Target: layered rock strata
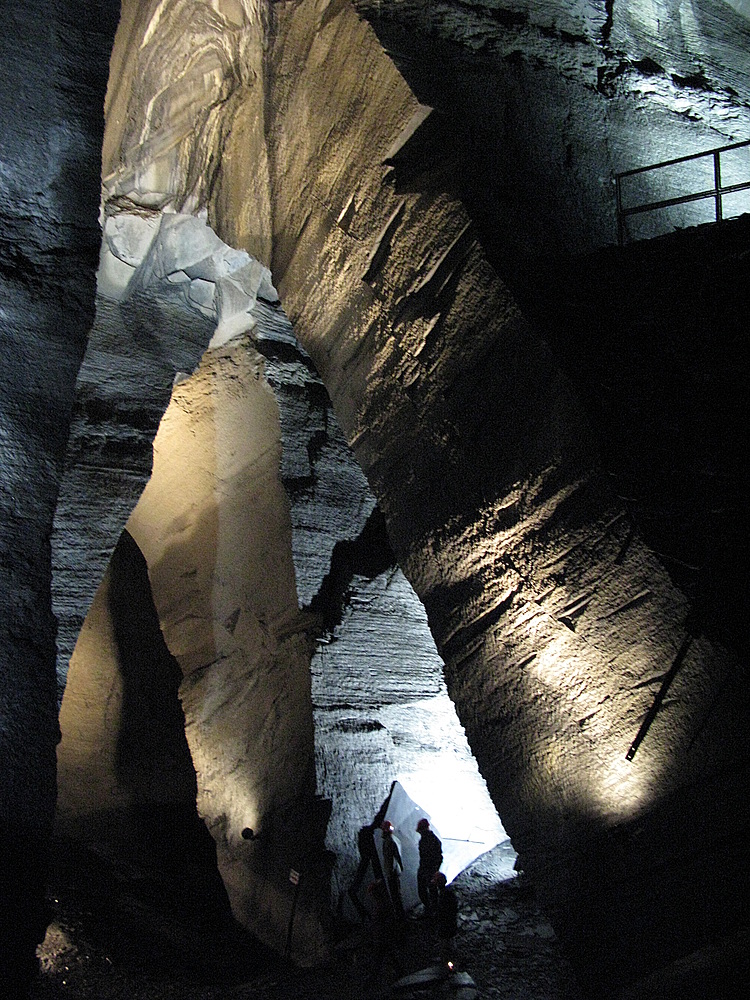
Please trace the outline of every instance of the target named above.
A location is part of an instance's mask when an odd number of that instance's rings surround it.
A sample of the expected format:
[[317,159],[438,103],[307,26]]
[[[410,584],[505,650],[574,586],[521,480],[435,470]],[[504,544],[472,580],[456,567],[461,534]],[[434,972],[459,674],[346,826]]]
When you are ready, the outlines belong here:
[[[750,138],[747,43],[749,20],[721,0],[712,4],[658,2],[557,4],[522,1],[483,3],[357,0],[353,5],[369,20],[389,54],[419,99],[434,108],[432,135],[424,137],[425,155],[440,161],[444,179],[468,207],[494,266],[510,284],[534,280],[535,263],[617,242],[616,200],[612,174]],[[713,163],[711,158],[628,179],[623,188],[624,205],[653,201],[713,188]],[[628,218],[625,237],[642,238],[715,219],[715,205],[708,199]],[[747,179],[746,149],[726,157],[722,173],[724,185]],[[726,198],[725,217],[748,211],[747,192]]]
[[[105,146],[105,212],[201,211],[225,242],[270,264],[298,335],[320,370],[339,418],[381,505],[399,561],[424,602],[447,669],[448,684],[499,809],[560,930],[594,979],[625,978],[746,918],[747,878],[742,837],[748,820],[741,788],[748,767],[742,736],[747,693],[734,657],[693,626],[687,601],[642,541],[600,469],[596,438],[547,344],[532,329],[490,267],[478,232],[511,278],[545,246],[546,213],[561,208],[566,218],[550,247],[588,245],[589,209],[613,232],[611,201],[602,197],[611,167],[630,166],[609,151],[608,138],[641,154],[644,132],[636,123],[674,122],[658,155],[681,152],[686,137],[741,137],[747,95],[741,63],[747,29],[727,5],[712,7],[709,27],[694,5],[681,5],[680,30],[659,31],[661,5],[576,6],[563,17],[540,8],[454,3],[428,6],[469,49],[475,17],[512,45],[507,64],[520,63],[504,136],[526,135],[515,123],[544,122],[519,143],[521,170],[547,156],[544,135],[554,126],[555,170],[537,172],[529,189],[546,194],[539,212],[513,213],[460,142],[444,146],[458,117],[427,115],[424,103],[450,89],[453,63],[429,73],[431,54],[445,50],[416,39],[407,17],[398,63],[414,82],[412,91],[349,4],[338,0],[170,2],[125,3],[108,102],[110,128]],[[11,681],[3,687],[4,837],[22,848],[43,843],[51,820],[54,690],[46,549],[75,372],[86,327],[41,294],[64,271],[89,274],[94,205],[91,136],[97,136],[96,114],[78,113],[98,100],[98,69],[89,57],[91,92],[52,83],[72,79],[89,48],[102,54],[108,27],[68,6],[65,15],[41,3],[16,18],[26,42],[2,60],[5,99],[54,92],[34,116],[8,109],[3,198],[12,242],[3,246],[3,279],[13,293],[7,340],[16,359],[4,395],[8,561],[5,660]],[[519,25],[583,76],[583,92],[567,125],[570,86],[553,87],[560,58],[527,68],[514,33]],[[42,351],[59,349],[60,390],[52,404],[25,360],[27,320],[34,319]],[[459,201],[464,173],[486,187],[466,211]],[[49,59],[41,34],[27,29],[32,20],[58,29]],[[25,876],[11,887],[20,903],[40,898]],[[563,204],[554,201],[554,179],[573,173]],[[533,253],[523,251],[521,219],[532,219]],[[219,782],[215,739],[206,760],[210,780]],[[574,154],[580,141],[598,154],[583,163]],[[26,909],[17,925],[28,949],[30,921]],[[58,339],[61,312],[71,320],[71,336]],[[393,3],[388,9],[425,14],[418,5]],[[592,59],[589,40],[598,33],[605,45]],[[594,133],[584,124],[586,109],[596,112]],[[381,3],[368,6],[374,24],[382,15]],[[280,604],[298,614],[283,586]],[[508,190],[525,191],[514,170]],[[478,207],[495,205],[483,222]]]
[[[253,315],[253,334],[208,352],[193,378],[186,378],[176,388],[156,439],[154,473],[120,541],[79,636],[62,698],[58,832],[108,851],[170,849],[154,839],[157,818],[183,824],[186,806],[194,800],[217,845],[218,860],[236,919],[282,952],[287,947],[291,868],[302,873],[290,953],[300,962],[318,961],[327,948],[319,926],[326,921],[328,851],[335,867],[332,886],[334,906],[353,875],[357,829],[375,813],[393,780],[410,781],[425,809],[446,819],[445,832],[457,841],[477,841],[472,852],[463,850],[464,863],[505,837],[442,684],[440,663],[420,604],[393,562],[376,503],[338,427],[325,391],[286,320],[278,310],[258,304]],[[80,408],[98,385],[92,360],[103,344],[130,343],[125,334],[134,315],[103,300],[79,381]],[[183,300],[168,302],[172,331],[182,331],[188,345],[205,340],[206,324]],[[156,342],[166,303],[140,292],[140,331],[145,342]],[[129,493],[97,515],[102,544],[124,514]],[[158,612],[142,606],[132,548],[150,575]],[[74,565],[81,520],[57,535],[58,552]],[[368,759],[350,751],[373,726],[381,749]],[[84,450],[76,422],[68,493],[84,471],[77,461]],[[82,562],[84,582],[96,577],[106,544]],[[188,745],[167,719],[184,719],[177,701],[178,685],[185,714]],[[329,635],[312,660],[314,685],[310,701],[310,654],[315,636]],[[74,605],[86,599],[72,574],[65,580]],[[117,443],[128,437],[111,430],[107,436],[111,464]],[[427,777],[431,769],[442,775],[439,795]],[[317,782],[311,781],[313,723]],[[114,482],[97,483],[104,502]],[[129,631],[127,621],[140,617],[143,628]],[[78,526],[77,545],[66,548]]]
[[[328,896],[319,881],[322,834],[314,825],[315,799],[309,666],[311,649],[310,618],[298,611],[288,507],[280,477],[282,445],[277,403],[262,375],[264,361],[245,334],[207,352],[192,376],[179,379],[160,425],[159,394],[143,381],[151,409],[144,420],[143,449],[151,444],[145,427],[158,425],[152,474],[142,490],[149,468],[136,470],[130,478],[142,497],[118,489],[119,503],[111,502],[112,481],[99,476],[89,487],[107,509],[98,517],[102,541],[93,552],[94,563],[106,562],[118,521],[126,514],[129,533],[145,558],[160,627],[177,669],[198,810],[216,841],[219,866],[236,918],[251,926],[262,939],[283,951],[291,890],[287,878],[290,868],[305,870],[305,894],[296,917],[295,958],[306,963],[322,956],[326,946],[320,924]],[[145,803],[179,805],[184,782],[171,780],[176,765],[151,760],[154,745],[139,747],[146,763],[127,765],[121,746],[134,712],[127,667],[133,651],[110,638],[118,621],[102,607],[107,590],[97,599],[76,646],[62,708],[60,830],[116,843],[123,814],[137,818]],[[141,293],[140,332],[146,344],[158,345],[165,315],[172,331],[183,336],[183,347],[204,346],[213,327],[184,303]],[[92,365],[93,345],[128,344],[134,328],[114,305],[103,303],[83,374],[91,373],[91,397],[112,382]],[[58,533],[59,552],[73,562],[82,536],[79,532]],[[131,366],[159,376],[164,368],[124,350]],[[68,479],[71,489],[87,472],[73,461]],[[109,452],[133,438],[110,432]],[[158,712],[151,696],[143,695],[141,712]],[[158,654],[154,646],[151,687],[157,686]],[[86,582],[95,577],[97,565],[87,564]],[[252,842],[242,837],[248,828],[255,832]]]
[[54,672],[55,626],[50,607],[50,532],[63,461],[76,373],[93,316],[94,275],[100,235],[97,220],[103,118],[101,110],[117,14],[107,2],[59,4],[39,0],[4,12],[5,27],[0,42],[0,336],[3,358],[0,380],[0,551],[0,850],[0,893],[3,899],[0,933],[4,986],[10,994],[21,989],[33,965],[33,947],[43,936],[42,885],[54,810],[57,725]]
[[[456,196],[467,151],[449,137],[452,119],[428,114],[379,46],[371,30],[346,4],[309,1],[246,10],[231,27],[221,6],[201,23],[199,52],[222,68],[206,75],[157,56],[164,46],[180,46],[180,5],[162,8],[127,56],[135,71],[116,96],[121,153],[106,181],[109,203],[154,201],[161,207],[208,207],[209,222],[228,243],[255,253],[270,266],[299,337],[319,368],[345,431],[380,502],[397,555],[425,605],[447,667],[448,685],[506,824],[566,937],[612,973],[623,974],[644,942],[624,928],[607,894],[614,891],[626,911],[650,908],[642,881],[634,875],[642,859],[630,835],[649,815],[658,829],[658,803],[691,801],[684,790],[722,772],[720,740],[700,761],[681,757],[732,659],[702,637],[687,638],[687,603],[638,537],[599,467],[596,441],[569,384],[486,260],[470,217]],[[662,711],[632,760],[625,760],[643,717],[676,661],[685,687],[679,710]],[[206,82],[200,143],[177,113],[175,131],[165,126],[175,95],[199,77]],[[626,859],[617,881],[579,878],[580,855],[609,857],[611,829],[623,830]],[[421,99],[446,93],[426,71],[428,50],[416,44],[404,52]],[[590,206],[601,196],[583,183],[576,188]],[[669,851],[660,863],[689,852],[689,840]],[[684,946],[683,930],[677,929],[670,947]],[[603,145],[596,164],[609,165]],[[703,726],[701,740],[716,736]]]
[[[481,853],[507,839],[469,749],[442,677],[443,665],[430,634],[424,608],[395,561],[382,515],[340,428],[323,385],[305,352],[300,349],[284,316],[264,310],[254,334],[265,357],[265,374],[279,401],[283,445],[281,475],[290,504],[293,555],[299,605],[312,614],[316,646],[311,665],[317,794],[330,805],[324,843],[332,859],[331,901],[335,911],[357,918],[346,892],[359,862],[357,829],[377,815],[395,780],[404,786],[445,836],[445,856],[452,876]],[[404,872],[404,892],[416,903],[415,867]],[[275,337],[268,337],[270,318]],[[398,833],[414,835],[413,828]]]
[[[273,272],[298,335],[318,366],[345,430],[380,502],[399,561],[425,604],[446,668],[448,686],[499,811],[570,947],[605,976],[628,976],[657,955],[640,928],[656,920],[661,927],[660,950],[687,948],[700,934],[683,912],[701,913],[705,880],[687,860],[709,836],[712,876],[737,859],[744,812],[736,794],[728,792],[737,763],[731,732],[741,731],[744,708],[738,704],[721,721],[710,718],[709,706],[736,665],[731,653],[689,630],[689,607],[658,560],[644,546],[599,466],[595,437],[551,353],[488,266],[466,212],[442,187],[441,163],[419,154],[404,177],[399,172],[425,114],[366,28],[344,7],[307,3],[278,7],[270,62],[276,112],[268,124],[274,231]],[[728,794],[732,844],[722,848],[724,820],[697,841],[688,817]],[[655,702],[663,704],[644,740],[637,740],[642,721]],[[666,704],[658,696],[674,669],[680,671]],[[740,896],[722,879],[720,891],[740,909]],[[661,892],[657,903],[647,887],[659,868]],[[686,894],[683,881],[688,868],[695,887]]]
[[217,348],[256,326],[252,312],[259,296],[272,303],[277,297],[267,269],[245,252],[229,249],[201,218],[177,213],[143,212],[110,214],[105,224],[98,276],[97,313],[78,378],[66,470],[56,511],[53,538],[53,609],[58,621],[58,685],[62,693],[68,662],[84,618],[122,529],[151,475],[153,438],[169,402],[173,385],[195,370],[207,346]]
[[53,537],[53,607],[58,623],[58,689],[62,697],[69,662],[84,620],[124,526],[151,475],[153,439],[171,395],[176,374],[194,369],[199,361],[213,330],[213,324],[179,306],[176,302],[141,294],[124,304],[100,296],[87,350],[78,378],[66,469],[55,514]]

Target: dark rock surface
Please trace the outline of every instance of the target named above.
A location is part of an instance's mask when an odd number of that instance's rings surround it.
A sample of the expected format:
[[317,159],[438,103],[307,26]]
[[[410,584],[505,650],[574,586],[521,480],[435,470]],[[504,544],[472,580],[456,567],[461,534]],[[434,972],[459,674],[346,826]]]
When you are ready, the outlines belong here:
[[[177,623],[157,618],[143,556],[126,531],[111,561],[108,554],[152,474],[152,442],[176,375],[194,366],[211,332],[211,321],[156,283],[118,302],[98,296],[97,316],[79,378],[67,467],[53,535],[55,609],[60,621],[60,679],[78,635],[60,718],[58,831],[110,849],[124,838],[142,840],[141,824],[148,807],[195,796],[195,781],[184,740],[166,753],[167,718],[185,723],[175,695],[183,674],[166,648],[160,625],[173,647],[188,651],[187,671],[200,648],[189,628],[203,612],[184,615],[184,603],[196,599],[197,571],[211,570],[211,518],[196,517],[194,509],[219,505],[224,526],[240,508],[244,544],[271,522],[265,504],[273,505],[289,528],[257,544],[269,557],[277,548],[295,561],[291,597],[317,647],[312,664],[313,705],[291,725],[298,733],[314,726],[318,792],[330,809],[325,847],[336,856],[331,893],[335,908],[356,866],[356,830],[376,812],[394,778],[404,780],[445,834],[458,842],[479,840],[475,853],[506,838],[445,689],[439,657],[420,602],[397,566],[374,498],[333,413],[325,388],[280,308],[256,302],[250,338],[209,351],[200,365],[216,410],[200,405],[198,394],[170,405],[163,427],[173,426],[181,405],[190,416],[190,433],[159,431],[152,481],[129,524],[136,537],[150,539],[151,572],[161,606],[181,608]],[[181,688],[194,750],[200,765],[201,813],[237,867],[245,859],[269,866],[268,856],[247,845],[227,847],[224,828],[215,816],[219,791],[206,794],[208,733],[215,709],[188,677]],[[229,782],[221,770],[230,747],[229,727],[221,725],[219,784],[226,795],[237,778],[264,766],[260,740],[280,739],[281,722],[268,726],[258,692],[230,724],[237,738],[235,777]],[[203,447],[204,433],[213,445],[214,427],[223,428],[222,444],[240,468],[254,450],[272,449],[271,478],[280,477],[287,494],[267,498],[258,471],[237,478],[215,466]],[[265,429],[258,410],[248,405],[232,425],[233,408],[262,386],[269,413],[280,412],[280,465],[274,435],[262,446],[252,443]],[[243,683],[254,684],[253,638],[244,638],[242,668],[220,682],[224,700],[236,708],[245,698]],[[238,620],[244,612],[243,569],[225,558],[220,572],[227,604]],[[195,551],[160,569],[159,546],[171,536],[179,549],[185,524],[195,524]],[[268,828],[281,822],[271,808],[250,818],[241,796],[237,823]],[[217,494],[188,501],[206,465],[222,484]],[[271,768],[260,784],[278,784],[279,748],[265,756]],[[269,575],[261,573],[246,592],[263,596]],[[254,377],[230,388],[251,355]],[[277,942],[282,950],[287,920],[283,902]],[[287,891],[288,859],[282,850],[281,892]],[[148,730],[147,719],[165,722],[159,739]],[[193,383],[180,375],[176,398]],[[227,351],[226,368],[207,375]],[[258,559],[240,556],[240,565],[255,567]],[[280,689],[296,689],[297,683],[278,681]],[[81,633],[82,611],[92,606]],[[131,618],[142,627],[122,628]],[[235,698],[225,697],[233,682]]]
[[[374,997],[390,997],[393,983],[401,976],[433,964],[437,950],[424,921],[409,921],[397,950],[399,969],[386,962],[379,971],[374,961],[370,925],[341,924],[335,958],[326,968],[302,971],[269,954],[227,921],[219,902],[211,904],[196,921],[195,898],[190,906],[188,897],[204,882],[181,888],[170,881],[169,872],[121,858],[90,855],[83,868],[70,868],[62,859],[52,881],[49,903],[54,919],[40,953],[42,969],[30,994],[33,1000],[282,1000],[295,996],[302,1000],[345,1000],[362,993]],[[580,995],[573,975],[524,875],[508,880],[506,851],[500,847],[476,861],[455,883],[459,899],[459,929],[456,942],[456,970],[468,972],[477,984],[480,997],[489,1000],[573,1000]],[[202,868],[190,866],[194,878]]]
[[93,314],[94,277],[99,241],[97,219],[103,99],[117,11],[111,0],[59,4],[44,0],[4,8],[4,29],[0,36],[0,348],[3,360],[0,376],[0,654],[0,883],[0,945],[4,987],[10,996],[26,973],[27,961],[43,928],[39,915],[40,883],[52,825],[55,789],[55,745],[58,734],[54,677],[55,625],[50,605],[50,532],[65,449],[75,377]]
[[[608,4],[582,1],[562,5],[551,0],[504,0],[469,3],[447,0],[427,4],[413,0],[355,0],[354,7],[369,20],[384,46],[419,99],[434,109],[429,140],[423,134],[405,163],[395,163],[396,176],[406,186],[436,166],[442,182],[462,199],[481,232],[483,244],[504,281],[525,273],[539,254],[574,253],[613,243],[617,237],[614,173],[750,138],[748,37],[750,23],[724,2],[691,6],[691,14],[682,17],[675,0],[660,0],[643,11],[638,3]],[[636,218],[645,236],[708,220],[711,202],[671,210],[668,217],[642,216]],[[653,201],[680,192],[664,187],[675,179],[644,178]]]
[[746,610],[750,581],[750,511],[747,458],[750,453],[750,361],[746,341],[750,272],[750,214],[712,226],[693,227],[657,239],[572,257],[541,259],[538,278],[518,284],[517,292],[527,314],[536,319],[575,385],[597,431],[603,462],[616,493],[624,500],[628,513],[690,601],[694,631],[706,631],[740,653],[739,671],[747,674],[750,640]]
[[[344,4],[318,32],[312,4],[274,6],[280,26],[274,41],[273,163],[286,165],[273,190],[279,230],[275,277],[297,335],[318,366],[342,423],[383,510],[399,563],[424,604],[446,668],[447,685],[500,815],[536,884],[559,934],[602,989],[691,946],[746,913],[735,867],[748,815],[738,793],[726,795],[745,759],[738,734],[745,729],[747,691],[735,683],[720,718],[708,712],[727,676],[736,677],[735,655],[706,634],[693,642],[687,599],[633,525],[602,464],[597,429],[543,330],[530,322],[493,269],[440,161],[429,155],[430,118]],[[414,30],[402,64],[411,82],[423,76],[450,98],[453,74],[431,73],[432,39]],[[657,720],[634,760],[628,753],[655,701]],[[330,95],[306,129],[299,129],[312,94]],[[667,700],[656,699],[674,661],[685,662]],[[732,901],[727,909],[712,907],[707,927],[703,900],[713,881],[712,896]],[[710,856],[710,874],[697,870],[698,840]],[[496,228],[501,241],[514,232],[523,240],[526,230],[502,223]],[[705,838],[690,821],[697,813],[706,820]],[[300,46],[316,56],[299,61]]]

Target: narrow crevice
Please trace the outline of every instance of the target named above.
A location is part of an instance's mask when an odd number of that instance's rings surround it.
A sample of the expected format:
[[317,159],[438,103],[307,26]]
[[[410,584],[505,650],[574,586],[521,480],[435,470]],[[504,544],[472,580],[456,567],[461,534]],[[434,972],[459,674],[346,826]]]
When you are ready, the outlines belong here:
[[611,62],[599,67],[597,71],[597,91],[607,98],[615,95],[615,89],[616,82],[627,74],[634,71],[646,77],[665,76],[666,72],[662,66],[648,57],[637,61],[621,58],[617,63]]
[[461,627],[443,644],[442,653],[443,658],[447,661],[453,658],[460,650],[464,646],[485,633],[489,632],[502,618],[512,605],[518,594],[518,590],[513,590],[510,594],[486,612],[474,620]]
[[337,625],[341,624],[345,610],[349,603],[352,591],[351,585],[355,575],[373,579],[394,566],[396,561],[388,536],[384,516],[376,506],[358,537],[354,539],[337,542],[332,553],[330,570],[323,580],[320,588],[306,609],[318,618],[323,634],[331,635]]

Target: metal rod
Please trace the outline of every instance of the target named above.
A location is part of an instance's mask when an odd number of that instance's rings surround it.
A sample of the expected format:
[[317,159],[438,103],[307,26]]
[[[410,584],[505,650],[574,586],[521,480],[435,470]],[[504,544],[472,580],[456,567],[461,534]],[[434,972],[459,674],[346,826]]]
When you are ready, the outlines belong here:
[[709,198],[714,198],[718,195],[724,195],[750,189],[750,181],[719,188],[719,192],[714,188],[688,195],[684,195],[660,201],[621,209],[622,215],[626,216],[650,210],[655,210]]
[[692,636],[688,635],[683,642],[671,666],[664,678],[651,707],[647,713],[639,730],[626,755],[627,760],[632,761],[641,743],[645,737],[659,710],[664,698],[692,643]]
[[716,211],[716,222],[721,221],[722,217],[722,204],[721,179],[720,150],[714,150],[714,174],[716,197],[715,195]]
[[731,144],[697,153],[687,155],[668,160],[662,161],[656,164],[635,168],[617,173],[615,176],[620,178],[692,160],[712,155],[716,152],[723,152],[744,147],[750,145],[750,140],[746,140],[740,142]]
[[[631,215],[671,207],[711,198],[715,200],[715,217],[717,222],[723,220],[723,196],[737,192],[750,190],[750,182],[721,186],[721,153],[750,146],[750,139],[697,153],[662,161],[658,163],[619,172],[614,175],[617,205],[618,243],[621,247],[625,240],[624,217]],[[628,177],[686,162],[709,157],[713,158],[714,185],[712,189],[645,204],[623,207],[622,179]]]

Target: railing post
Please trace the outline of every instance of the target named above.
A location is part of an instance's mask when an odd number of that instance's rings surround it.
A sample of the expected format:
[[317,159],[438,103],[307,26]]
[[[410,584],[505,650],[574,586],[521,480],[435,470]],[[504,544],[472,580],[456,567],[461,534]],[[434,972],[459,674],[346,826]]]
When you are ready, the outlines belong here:
[[624,241],[624,224],[622,210],[621,181],[619,175],[615,175],[616,197],[617,222],[618,230],[618,245],[623,247]]
[[716,149],[713,154],[714,164],[715,197],[716,207],[716,221],[722,221],[722,207],[721,184],[721,170],[720,159],[721,149]]

